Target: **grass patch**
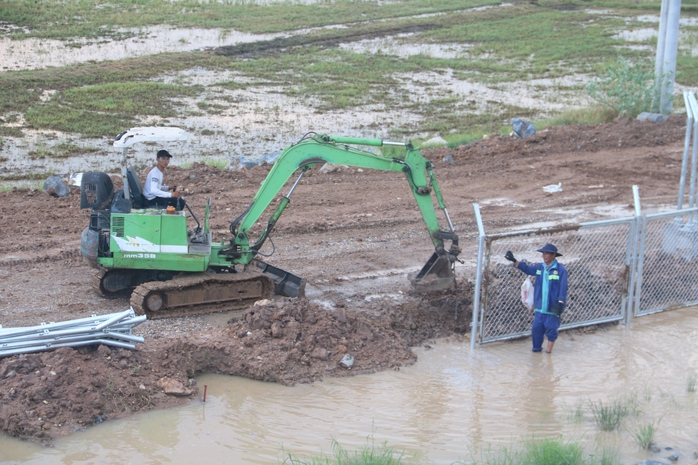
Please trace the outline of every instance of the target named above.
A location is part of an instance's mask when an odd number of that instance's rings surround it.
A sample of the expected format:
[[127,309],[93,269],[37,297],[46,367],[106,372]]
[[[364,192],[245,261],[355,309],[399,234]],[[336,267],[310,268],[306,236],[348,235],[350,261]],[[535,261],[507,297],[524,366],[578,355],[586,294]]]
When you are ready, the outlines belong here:
[[149,82],[127,82],[125,83],[113,83],[73,88],[54,94],[49,102],[29,108],[26,114],[27,123],[33,128],[58,130],[69,132],[78,132],[86,136],[104,136],[116,134],[137,121],[136,116],[155,115],[163,117],[172,117],[177,115],[174,99],[194,95],[202,89],[198,87],[188,87]]
[[585,108],[568,110],[554,116],[547,118],[535,123],[536,128],[539,130],[553,126],[581,124],[598,124],[606,122],[610,122],[617,117],[617,112],[610,108],[599,105]]
[[308,459],[301,459],[288,452],[284,451],[285,458],[282,463],[294,465],[329,465],[333,464],[340,465],[398,465],[403,464],[404,453],[398,452],[387,446],[385,442],[379,445],[376,445],[372,436],[370,436],[365,445],[355,451],[350,452],[345,449],[333,438],[332,443],[333,455],[329,456],[324,454]]
[[8,184],[0,182],[0,192],[11,192],[15,190],[22,189],[27,189],[31,191],[34,190],[41,190],[43,183],[43,181],[39,182],[33,181],[22,181],[24,182]]
[[640,446],[644,449],[649,450],[655,442],[655,436],[657,429],[659,425],[659,421],[655,422],[651,422],[640,425],[636,431],[633,436]]
[[[228,159],[204,158],[204,159],[196,163],[200,163],[209,166],[217,168],[220,170],[226,170],[230,164]],[[181,165],[180,168],[186,170],[191,168],[193,164],[192,162],[188,162]]]
[[532,438],[524,441],[522,449],[504,448],[498,452],[487,451],[480,460],[472,458],[467,461],[462,460],[454,463],[465,465],[564,465],[591,465],[598,463],[605,465],[614,465],[619,462],[599,462],[592,460],[588,460],[580,444],[575,442],[564,442],[562,438],[537,440]]
[[267,33],[338,24],[349,24],[359,21],[383,19],[421,14],[456,11],[482,5],[497,4],[493,1],[451,0],[399,0],[385,4],[373,2],[346,0],[335,0],[305,5],[300,2],[259,2],[240,0],[225,0],[213,2],[203,2],[196,0],[180,0],[176,2],[115,0],[106,3],[98,0],[83,0],[57,3],[50,0],[40,0],[29,2],[22,0],[5,0],[0,5],[0,20],[25,28],[25,32],[16,32],[14,36],[66,39],[77,37],[96,39],[106,36],[116,38],[137,34],[137,32],[122,32],[118,28],[140,28],[153,25],[170,25],[187,28],[223,28],[255,33]]
[[577,423],[581,423],[584,419],[585,407],[585,403],[580,400],[575,405],[573,408],[567,411],[567,418],[571,421]]
[[99,149],[92,147],[79,146],[71,143],[61,143],[49,148],[46,144],[42,144],[37,148],[28,152],[28,157],[34,160],[49,158],[52,159],[64,159],[79,155],[83,155],[96,152]]
[[652,64],[648,61],[641,63],[631,63],[626,57],[618,57],[615,61],[604,65],[599,78],[592,81],[586,86],[587,93],[596,101],[616,111],[619,116],[634,118],[644,111],[653,111],[653,102],[658,106],[658,100],[654,84],[654,72],[651,68]]
[[4,126],[0,126],[0,136],[5,137],[14,137],[19,138],[24,137],[24,133],[20,127],[12,126],[6,126],[2,125]]
[[603,404],[603,401],[596,402],[590,401],[589,405],[595,420],[600,429],[604,431],[613,431],[619,428],[623,419],[631,415],[639,413],[639,405],[636,397],[632,396],[625,399],[617,399],[606,405]]

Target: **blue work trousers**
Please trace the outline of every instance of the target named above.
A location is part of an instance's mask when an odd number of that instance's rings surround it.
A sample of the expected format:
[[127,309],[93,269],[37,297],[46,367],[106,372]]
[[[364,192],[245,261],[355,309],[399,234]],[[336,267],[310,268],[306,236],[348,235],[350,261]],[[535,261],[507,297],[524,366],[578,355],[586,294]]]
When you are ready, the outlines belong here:
[[558,338],[558,329],[560,325],[560,318],[556,315],[546,314],[536,311],[534,317],[532,328],[532,337],[533,351],[537,352],[542,350],[542,345],[544,341],[544,335],[549,341],[553,342]]

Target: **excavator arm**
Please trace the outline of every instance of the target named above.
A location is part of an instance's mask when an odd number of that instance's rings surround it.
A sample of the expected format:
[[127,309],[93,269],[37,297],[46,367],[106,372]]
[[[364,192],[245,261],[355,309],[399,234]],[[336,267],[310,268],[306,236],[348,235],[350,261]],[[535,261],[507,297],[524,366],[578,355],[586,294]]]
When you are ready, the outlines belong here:
[[[377,170],[403,172],[422,215],[435,250],[434,254],[413,281],[437,280],[443,285],[445,281],[452,281],[453,275],[452,269],[459,253],[458,238],[455,233],[430,161],[423,157],[420,152],[409,143],[386,142],[380,139],[369,139],[310,134],[282,152],[256,194],[247,210],[232,222],[230,229],[233,235],[228,246],[219,253],[234,264],[248,264],[253,260],[271,232],[290,200],[290,196],[306,170],[317,164],[328,163]],[[282,199],[267,223],[266,229],[255,238],[250,238],[250,230],[257,222],[293,174],[300,171],[300,175],[286,195]],[[380,147],[388,145],[404,147],[405,153],[398,157],[389,157],[378,155],[356,147],[361,146]],[[435,202],[443,211],[448,223],[448,231],[441,230],[434,206]],[[444,240],[451,241],[451,248],[446,250]]]

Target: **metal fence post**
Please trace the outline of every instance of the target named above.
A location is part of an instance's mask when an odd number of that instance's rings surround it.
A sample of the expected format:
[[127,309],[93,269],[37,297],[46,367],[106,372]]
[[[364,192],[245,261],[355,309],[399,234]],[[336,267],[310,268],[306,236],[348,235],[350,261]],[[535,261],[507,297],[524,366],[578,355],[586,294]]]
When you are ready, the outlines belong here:
[[691,135],[694,118],[693,110],[689,98],[689,92],[685,91],[683,94],[684,98],[685,106],[687,112],[686,129],[684,148],[679,188],[677,209],[680,210],[682,209],[685,190],[686,177],[688,166],[688,156],[691,143]]
[[471,339],[471,349],[475,348],[475,346],[480,318],[479,312],[480,308],[480,294],[482,282],[483,262],[483,252],[485,241],[485,234],[480,211],[478,204],[473,204],[478,230],[478,250],[476,272],[476,280],[473,301],[473,309]]
[[639,189],[637,185],[632,186],[635,214],[635,219],[633,223],[633,230],[630,236],[632,246],[627,248],[632,251],[628,261],[630,272],[627,294],[627,301],[625,306],[623,307],[625,324],[629,324],[631,316],[634,300],[634,291],[636,284],[635,282],[638,275],[638,248],[639,234],[641,222],[641,205],[639,193]]

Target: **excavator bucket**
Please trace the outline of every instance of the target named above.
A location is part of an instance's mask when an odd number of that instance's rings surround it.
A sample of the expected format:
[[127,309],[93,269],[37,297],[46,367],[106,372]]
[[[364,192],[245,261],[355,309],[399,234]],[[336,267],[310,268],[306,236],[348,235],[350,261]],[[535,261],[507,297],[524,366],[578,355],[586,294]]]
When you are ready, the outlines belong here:
[[422,292],[436,291],[447,289],[453,286],[455,282],[455,276],[452,268],[452,264],[447,255],[440,255],[434,252],[422,269],[417,274],[410,277],[410,281],[415,290]]
[[305,292],[306,280],[294,274],[266,263],[260,260],[253,259],[250,264],[254,266],[264,274],[271,278],[275,285],[274,294],[289,297],[305,297]]

